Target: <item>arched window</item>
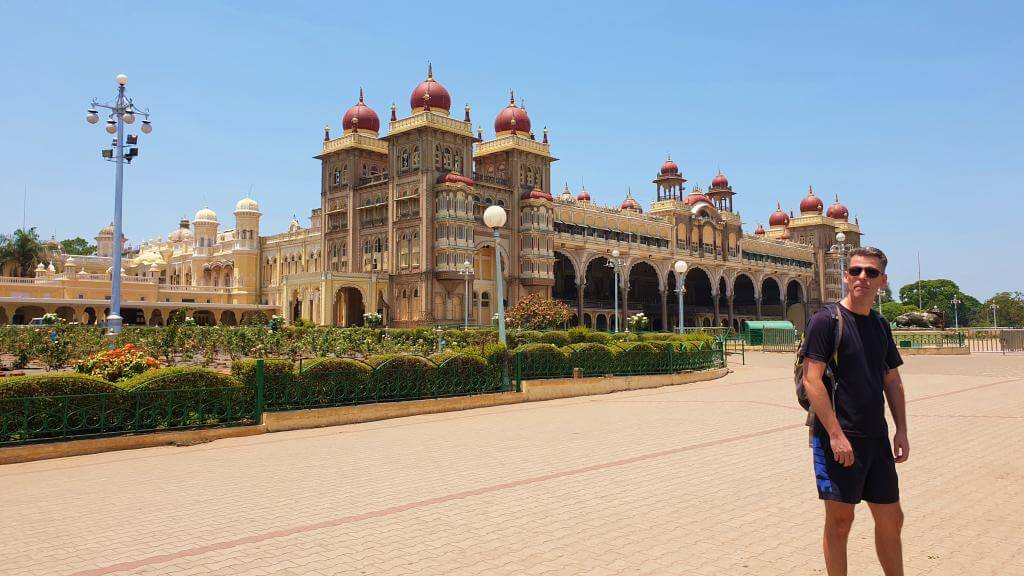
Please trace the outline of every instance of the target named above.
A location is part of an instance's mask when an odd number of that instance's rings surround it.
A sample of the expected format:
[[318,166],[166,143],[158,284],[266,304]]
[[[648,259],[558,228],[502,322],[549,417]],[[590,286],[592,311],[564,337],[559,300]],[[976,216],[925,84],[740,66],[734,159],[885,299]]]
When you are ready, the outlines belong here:
[[368,165],[365,163],[363,163],[361,173],[363,177],[368,177],[369,173],[368,170]]
[[337,186],[341,184],[341,170],[340,170],[336,168],[333,173],[333,183],[336,187]]
[[342,166],[341,179],[341,183],[343,184],[347,184],[348,182],[348,168],[347,164]]
[[441,144],[436,144],[434,154],[434,163],[436,168],[440,168],[442,164]]
[[400,168],[404,170],[410,168],[411,162],[411,157],[408,149],[404,148],[400,152]]
[[443,151],[443,167],[448,169],[452,167],[452,153],[450,147],[445,147]]
[[418,232],[414,232],[412,238],[411,243],[412,265],[414,267],[420,267],[420,245]]
[[484,307],[489,307],[490,305],[490,299],[489,292],[483,292],[481,295],[481,305]]
[[462,154],[460,150],[456,150],[454,156],[454,163],[453,167],[455,171],[461,174],[462,172]]
[[407,238],[407,234],[403,233],[401,237],[399,251],[400,249],[400,267],[405,268],[409,266],[409,252]]
[[414,145],[412,152],[412,156],[411,163],[413,167],[419,167],[420,163],[420,149],[418,145]]

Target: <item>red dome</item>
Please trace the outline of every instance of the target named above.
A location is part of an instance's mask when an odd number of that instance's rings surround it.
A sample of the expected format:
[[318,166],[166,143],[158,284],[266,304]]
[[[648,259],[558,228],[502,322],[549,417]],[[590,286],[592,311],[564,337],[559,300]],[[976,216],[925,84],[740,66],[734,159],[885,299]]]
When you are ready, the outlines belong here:
[[660,169],[660,175],[679,175],[679,168],[677,164],[669,158],[662,165]]
[[494,122],[494,127],[496,134],[500,135],[514,131],[518,133],[526,134],[530,134],[531,123],[525,109],[519,107],[515,104],[514,94],[510,96],[510,103],[497,116]]
[[537,199],[545,200],[550,201],[554,201],[551,195],[545,191],[539,188],[535,188],[523,194],[521,198],[524,200]]
[[693,205],[700,201],[710,204],[712,203],[709,197],[701,193],[691,193],[686,197],[685,202],[688,205]]
[[470,178],[451,171],[440,176],[437,181],[438,184],[464,184],[470,186],[474,186],[474,181]]
[[712,188],[728,188],[729,184],[728,180],[725,175],[720,172],[714,178],[711,183]]
[[834,204],[830,206],[826,214],[830,218],[844,221],[848,221],[849,213],[847,207],[839,202],[837,195]]
[[589,202],[591,199],[590,194],[583,188],[580,192],[577,197],[577,201],[583,202],[584,201]]
[[756,236],[757,235],[763,235],[765,234],[765,230],[762,225],[759,224],[759,225],[755,231]]
[[781,210],[780,204],[777,204],[777,210],[771,214],[769,220],[769,224],[771,227],[782,226],[788,226],[789,222],[789,217],[786,213]]
[[347,133],[354,132],[358,130],[368,130],[375,133],[379,132],[380,122],[376,113],[364,103],[363,91],[360,87],[360,95],[357,104],[348,109],[344,115],[342,121],[343,132]]
[[823,210],[823,203],[821,199],[813,194],[813,188],[809,188],[808,195],[800,202],[800,210],[801,214],[810,213],[814,213],[821,214]]
[[620,206],[620,210],[634,210],[642,213],[642,209],[640,205],[631,195],[631,190],[627,192],[627,196],[624,200]]
[[432,66],[428,66],[428,75],[425,81],[421,82],[413,91],[410,97],[410,106],[414,113],[428,108],[432,110],[442,110],[446,113],[450,111],[451,103],[451,99],[447,90],[440,84],[433,79],[432,72]]

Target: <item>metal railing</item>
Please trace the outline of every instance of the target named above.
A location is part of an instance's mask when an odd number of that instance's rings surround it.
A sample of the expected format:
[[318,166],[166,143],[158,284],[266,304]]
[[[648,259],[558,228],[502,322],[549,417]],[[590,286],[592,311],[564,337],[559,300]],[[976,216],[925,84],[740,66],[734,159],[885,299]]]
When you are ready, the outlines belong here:
[[586,344],[575,344],[567,347],[573,351],[566,354],[556,348],[548,347],[531,347],[515,352],[513,359],[515,380],[570,378],[577,368],[583,376],[626,375],[652,375],[712,369],[725,367],[725,350],[720,340],[708,345],[686,342],[667,341],[663,342],[642,342],[593,346]]
[[972,352],[985,352],[1005,353],[1024,352],[1024,329],[1014,328],[966,328],[960,330],[966,345]]
[[925,332],[903,331],[893,331],[893,338],[898,348],[941,348],[948,347],[961,348],[966,347],[966,339],[963,333],[957,332],[950,333],[946,332]]

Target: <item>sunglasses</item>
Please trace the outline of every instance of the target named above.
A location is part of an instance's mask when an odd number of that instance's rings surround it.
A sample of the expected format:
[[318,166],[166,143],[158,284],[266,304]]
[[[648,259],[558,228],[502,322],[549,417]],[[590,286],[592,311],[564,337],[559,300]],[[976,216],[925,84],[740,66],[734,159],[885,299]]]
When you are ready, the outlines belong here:
[[869,279],[875,279],[881,275],[881,271],[876,268],[870,267],[852,266],[847,269],[847,273],[852,277],[859,277],[864,272]]

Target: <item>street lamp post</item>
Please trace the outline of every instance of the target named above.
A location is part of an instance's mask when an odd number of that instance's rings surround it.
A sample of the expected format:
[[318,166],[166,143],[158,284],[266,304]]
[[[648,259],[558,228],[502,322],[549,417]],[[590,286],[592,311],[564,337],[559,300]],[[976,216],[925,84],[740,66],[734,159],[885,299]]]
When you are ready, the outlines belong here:
[[954,294],[951,300],[951,303],[954,307],[955,329],[959,331],[958,316],[958,305],[963,302],[959,299],[957,294]]
[[505,223],[507,219],[507,214],[503,207],[496,205],[491,205],[484,211],[483,218],[485,225],[493,230],[495,245],[497,288],[497,292],[499,336],[499,340],[501,344],[506,344],[505,316],[504,305],[504,295],[502,285],[502,273],[500,245],[500,229]]
[[829,252],[838,255],[840,260],[839,271],[840,299],[845,298],[845,284],[843,281],[843,275],[845,271],[845,258],[850,246],[845,243],[846,237],[845,233],[841,231],[836,234],[836,244],[832,245]]
[[464,329],[468,331],[470,299],[470,278],[474,273],[472,265],[469,260],[465,260],[458,274],[465,276],[465,291],[464,308],[465,312]]
[[997,304],[993,302],[990,306],[991,309],[993,314],[993,328],[998,328],[997,317],[997,309],[999,308],[998,304]]
[[613,269],[614,289],[613,288],[614,298],[614,309],[615,313],[614,332],[618,334],[620,325],[619,320],[620,315],[619,311],[618,298],[619,274],[620,267],[624,264],[624,260],[620,258],[620,251],[616,249],[612,251],[611,257],[608,261],[607,266]]
[[678,296],[679,318],[679,324],[678,331],[680,335],[684,334],[684,304],[685,282],[685,274],[688,268],[688,264],[683,260],[677,260],[674,265],[674,269],[677,273],[678,283],[677,292]]
[[112,286],[110,312],[106,320],[109,333],[117,334],[121,331],[123,319],[120,315],[121,299],[122,224],[123,170],[125,161],[129,162],[138,155],[138,147],[130,147],[126,155],[124,148],[126,144],[130,146],[137,143],[137,135],[128,135],[126,143],[124,131],[124,124],[134,124],[136,114],[143,116],[141,131],[147,135],[152,131],[148,109],[144,111],[137,110],[131,98],[127,97],[125,92],[128,79],[126,75],[120,73],[116,78],[118,86],[117,96],[113,102],[101,103],[93,98],[86,119],[89,124],[97,124],[100,118],[98,108],[110,110],[105,128],[109,134],[116,134],[112,149],[102,150],[102,157],[116,163],[114,218],[114,246],[112,252],[113,261],[111,266]]

